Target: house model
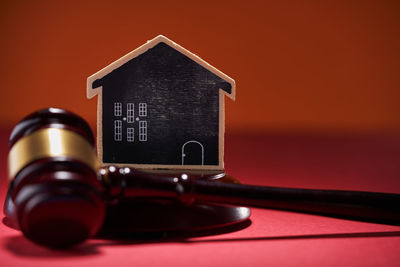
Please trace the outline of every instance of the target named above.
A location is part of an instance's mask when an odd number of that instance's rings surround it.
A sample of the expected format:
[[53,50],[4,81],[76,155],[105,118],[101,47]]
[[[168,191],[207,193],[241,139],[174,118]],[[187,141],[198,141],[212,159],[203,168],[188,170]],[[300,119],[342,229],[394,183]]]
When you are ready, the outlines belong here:
[[234,100],[235,96],[235,81],[200,58],[167,38],[160,35],[114,62],[87,79],[87,97],[92,98],[98,94],[97,146],[99,157],[103,164],[121,164],[144,169],[198,169],[219,170],[223,169],[225,115],[224,102],[225,95]]

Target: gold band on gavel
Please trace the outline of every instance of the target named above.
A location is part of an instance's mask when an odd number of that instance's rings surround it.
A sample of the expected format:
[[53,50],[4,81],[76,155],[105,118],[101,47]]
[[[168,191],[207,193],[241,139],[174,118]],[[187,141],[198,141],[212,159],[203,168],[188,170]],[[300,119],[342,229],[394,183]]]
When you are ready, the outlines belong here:
[[83,162],[96,171],[99,166],[99,162],[97,158],[95,150],[88,141],[78,134],[68,130],[56,128],[47,128],[45,129],[39,130],[30,135],[21,138],[12,148],[9,153],[8,160],[9,179],[12,180],[18,172],[30,163],[39,159],[55,157],[71,158],[72,159]]

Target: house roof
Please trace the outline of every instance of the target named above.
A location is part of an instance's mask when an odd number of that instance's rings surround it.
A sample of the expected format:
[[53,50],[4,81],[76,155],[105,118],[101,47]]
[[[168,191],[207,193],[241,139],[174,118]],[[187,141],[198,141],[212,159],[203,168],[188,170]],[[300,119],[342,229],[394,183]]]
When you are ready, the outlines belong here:
[[227,96],[234,100],[235,98],[235,81],[231,78],[214,67],[203,60],[201,58],[175,43],[166,37],[161,35],[160,35],[155,38],[149,41],[143,45],[122,57],[96,73],[91,76],[87,79],[87,97],[91,98],[98,94],[102,87],[96,84],[97,80],[101,79],[128,62],[133,59],[146,52],[150,49],[161,43],[165,43],[165,44],[181,53],[223,80],[227,82],[226,86],[221,85],[220,89],[224,91]]

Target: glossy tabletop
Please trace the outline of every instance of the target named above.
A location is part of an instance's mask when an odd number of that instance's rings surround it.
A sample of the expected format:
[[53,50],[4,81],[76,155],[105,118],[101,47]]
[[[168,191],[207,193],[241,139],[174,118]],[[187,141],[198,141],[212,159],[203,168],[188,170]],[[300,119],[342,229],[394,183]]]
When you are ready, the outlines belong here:
[[[0,228],[0,266],[176,266],[398,266],[400,258],[400,227],[344,220],[282,211],[253,209],[250,220],[235,226],[213,231],[203,232],[197,235],[179,235],[122,237],[110,239],[93,239],[69,250],[51,250],[35,245],[23,237],[21,233],[1,223]],[[227,172],[247,184],[304,188],[358,190],[400,193],[400,136],[392,135],[329,135],[257,133],[228,133],[226,137],[225,166]],[[0,198],[4,199],[7,187],[6,166],[6,159],[8,148],[7,142],[9,130],[0,131]]]

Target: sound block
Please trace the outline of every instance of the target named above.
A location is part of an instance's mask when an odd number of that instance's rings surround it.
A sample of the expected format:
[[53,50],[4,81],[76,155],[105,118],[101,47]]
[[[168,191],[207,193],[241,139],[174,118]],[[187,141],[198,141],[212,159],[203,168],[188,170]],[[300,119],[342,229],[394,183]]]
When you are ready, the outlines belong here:
[[250,214],[250,209],[245,207],[237,207],[199,203],[194,203],[186,207],[180,203],[166,199],[153,199],[151,200],[140,200],[121,203],[115,206],[112,206],[107,209],[107,217],[101,232],[107,234],[123,234],[153,232],[163,232],[176,231],[183,232],[207,230],[231,225],[242,222],[249,218]]
[[[101,232],[102,235],[115,235],[120,236],[139,233],[174,232],[190,232],[214,229],[230,226],[244,222],[249,218],[251,212],[249,208],[197,202],[186,204],[180,202],[176,199],[158,198],[136,198],[138,199],[122,201],[115,205],[112,205],[107,208],[107,214],[105,222]],[[186,172],[194,179],[208,180],[213,182],[238,183],[234,178],[225,176],[224,172],[216,173],[209,172],[205,174],[204,171],[200,173]],[[173,172],[166,173],[163,170],[162,175],[171,175]],[[155,170],[151,172],[161,174]]]

